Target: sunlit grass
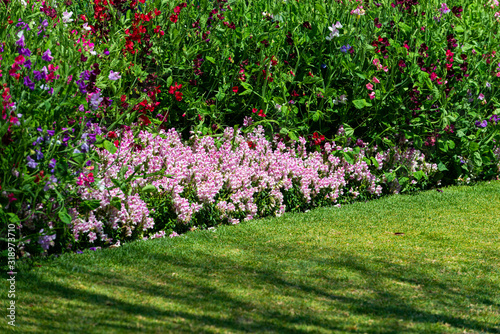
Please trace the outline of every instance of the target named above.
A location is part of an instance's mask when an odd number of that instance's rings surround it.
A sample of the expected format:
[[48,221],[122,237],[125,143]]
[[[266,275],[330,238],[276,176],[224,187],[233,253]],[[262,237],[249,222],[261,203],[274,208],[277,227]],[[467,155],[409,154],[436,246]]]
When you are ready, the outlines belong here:
[[20,268],[21,274],[17,276],[17,331],[25,333],[119,333],[124,332],[163,333],[241,333],[245,332],[300,333],[360,332],[365,333],[500,333],[500,181],[468,187],[445,187],[443,194],[434,190],[408,196],[399,195],[337,208],[323,208],[300,214],[287,214],[281,217],[253,221],[236,226],[222,226],[213,231],[196,231],[177,238],[125,244],[122,248],[64,255],[54,261],[45,261],[30,271]]

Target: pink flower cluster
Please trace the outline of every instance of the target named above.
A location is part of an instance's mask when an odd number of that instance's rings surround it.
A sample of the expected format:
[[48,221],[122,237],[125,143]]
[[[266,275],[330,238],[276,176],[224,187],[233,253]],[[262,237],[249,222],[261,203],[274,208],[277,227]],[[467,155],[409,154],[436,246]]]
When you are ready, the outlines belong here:
[[[351,164],[333,152],[337,151],[352,152],[352,148],[344,148],[333,143],[325,143],[325,154],[306,151],[307,139],[301,138],[289,147],[278,141],[270,142],[265,137],[263,128],[259,125],[252,132],[245,135],[229,127],[217,143],[213,137],[192,135],[189,144],[184,144],[174,128],[166,132],[162,129],[158,136],[143,130],[134,138],[132,130],[124,131],[121,136],[119,149],[113,154],[104,149],[100,151],[101,162],[95,171],[96,187],[80,187],[83,199],[96,199],[101,201],[100,207],[83,218],[73,209],[73,232],[76,238],[85,233],[93,240],[98,236],[105,241],[107,237],[103,232],[103,224],[109,224],[113,229],[123,228],[129,236],[134,229],[142,229],[144,233],[153,232],[154,223],[146,204],[140,197],[140,190],[147,185],[153,185],[159,192],[172,198],[172,211],[176,213],[179,222],[188,223],[194,215],[207,204],[217,209],[221,222],[237,223],[264,215],[264,211],[280,216],[285,210],[284,193],[293,187],[299,190],[304,201],[309,202],[316,199],[328,199],[333,205],[342,197],[353,199],[363,193],[380,197],[384,180],[372,174],[365,157],[374,152],[374,148],[368,149],[362,148]],[[387,170],[403,163],[410,171],[423,170],[428,174],[437,168],[425,163],[422,154],[416,150],[400,151],[389,150],[375,155],[379,170]],[[138,167],[140,176],[143,171],[149,174],[160,172],[155,175],[133,179],[130,184],[132,191],[129,197],[113,183],[123,166],[128,166],[125,179]],[[260,209],[256,197],[265,192],[269,199],[266,210]],[[123,204],[120,210],[111,205],[114,197],[118,197]],[[189,199],[186,194],[194,194],[197,200]],[[152,238],[163,236],[155,233]]]

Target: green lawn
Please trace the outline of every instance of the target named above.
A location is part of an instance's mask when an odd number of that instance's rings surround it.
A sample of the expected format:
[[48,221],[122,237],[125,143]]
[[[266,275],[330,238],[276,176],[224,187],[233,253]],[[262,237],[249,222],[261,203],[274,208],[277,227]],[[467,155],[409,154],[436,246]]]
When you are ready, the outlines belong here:
[[[444,188],[444,193],[433,190],[413,195],[399,195],[337,208],[323,208],[300,214],[287,214],[279,218],[257,220],[236,226],[223,226],[214,231],[197,231],[178,238],[126,244],[122,248],[65,255],[53,261],[42,261],[41,265],[17,277],[17,331],[24,333],[122,333],[126,332],[157,333],[241,333],[245,332],[296,333],[500,333],[500,181],[473,186]],[[7,326],[3,320],[0,331]]]

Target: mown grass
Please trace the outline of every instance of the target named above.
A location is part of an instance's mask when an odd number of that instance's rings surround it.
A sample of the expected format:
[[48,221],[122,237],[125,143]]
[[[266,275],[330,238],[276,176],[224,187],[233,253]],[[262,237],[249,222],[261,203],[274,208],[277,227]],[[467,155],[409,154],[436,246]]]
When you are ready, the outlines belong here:
[[[321,208],[304,214],[287,214],[282,217],[252,221],[236,227],[223,226],[214,231],[197,231],[178,238],[126,244],[122,248],[64,255],[54,261],[44,261],[31,270],[21,266],[17,280],[17,331],[24,333],[115,333],[132,332],[155,333],[242,333],[246,332],[297,333],[500,333],[500,181],[476,185],[444,188],[444,193],[433,190],[412,195],[399,195],[337,208]],[[7,327],[5,320],[0,329]]]

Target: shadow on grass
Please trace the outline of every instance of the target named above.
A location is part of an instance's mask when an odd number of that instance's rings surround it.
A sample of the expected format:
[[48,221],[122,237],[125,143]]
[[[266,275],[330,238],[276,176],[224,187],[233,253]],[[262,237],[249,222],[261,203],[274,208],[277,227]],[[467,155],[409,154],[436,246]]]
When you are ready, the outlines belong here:
[[[498,325],[467,318],[467,308],[470,304],[488,308],[497,308],[498,286],[484,282],[479,286],[469,286],[458,279],[447,283],[439,275],[439,268],[414,268],[381,260],[372,260],[346,253],[336,255],[335,259],[312,255],[307,261],[310,268],[329,268],[333,271],[317,270],[311,274],[291,275],[289,271],[297,268],[292,265],[269,264],[270,259],[266,257],[267,247],[258,245],[250,251],[246,250],[246,258],[252,265],[243,264],[226,256],[218,256],[210,252],[196,251],[188,256],[175,253],[151,253],[146,262],[141,275],[127,275],[84,269],[82,271],[88,285],[106,286],[109,294],[84,291],[44,279],[43,274],[37,272],[27,273],[26,280],[36,280],[37,293],[48,299],[76,301],[90,306],[82,310],[65,309],[63,314],[56,312],[50,315],[36,311],[28,312],[26,322],[42,331],[70,328],[72,332],[89,330],[84,324],[71,323],[73,317],[85,317],[100,332],[120,332],[136,329],[146,332],[257,332],[292,333],[321,332],[420,333],[424,327],[426,332],[443,333],[443,325],[454,331],[500,333]],[[388,288],[387,280],[419,287],[419,299],[428,299],[428,304],[418,305],[406,295]],[[113,296],[112,291],[136,290],[143,297],[155,298],[154,304]],[[147,262],[164,264],[168,269],[163,273],[148,269]],[[303,249],[288,245],[277,253],[289,254],[300,253]],[[129,257],[121,258],[120,264],[125,268],[142,260]],[[336,270],[350,272],[357,280],[335,275]],[[321,305],[320,311],[310,309],[312,299]],[[69,275],[73,274],[68,265],[58,264]],[[370,296],[348,292],[370,290]],[[241,295],[234,291],[253,291],[248,295]],[[452,313],[454,308],[461,309],[462,316]],[[95,314],[92,310],[102,312],[102,316]],[[181,274],[172,277],[174,271]],[[376,320],[371,326],[369,319]]]

